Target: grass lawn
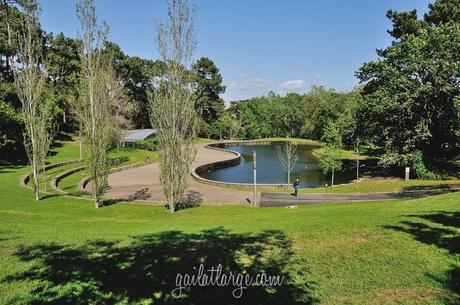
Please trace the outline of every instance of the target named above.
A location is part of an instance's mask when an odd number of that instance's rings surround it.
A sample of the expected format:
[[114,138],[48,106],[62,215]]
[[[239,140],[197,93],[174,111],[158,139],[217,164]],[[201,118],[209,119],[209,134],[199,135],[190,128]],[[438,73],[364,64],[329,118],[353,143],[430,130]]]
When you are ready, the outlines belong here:
[[[95,210],[91,201],[52,194],[37,204],[34,200],[31,190],[19,187],[18,178],[29,169],[24,167],[10,166],[0,168],[0,304],[219,304],[374,304],[455,304],[460,301],[460,194],[454,193],[414,200],[321,205],[300,207],[296,209],[278,208],[264,208],[256,209],[245,206],[204,206],[182,210],[172,216],[164,207],[129,204],[116,204]],[[182,299],[173,299],[170,293],[175,287],[177,273],[192,273],[201,262],[207,269],[222,263],[224,270],[254,274],[264,271],[271,274],[284,276],[283,286],[274,288],[250,287],[244,290],[243,299],[237,300],[232,297],[233,288],[197,287],[185,291]],[[52,156],[54,161],[74,156],[64,148],[66,157]]]
[[330,187],[321,187],[305,189],[301,189],[300,192],[305,193],[320,193],[324,192],[333,193],[343,193],[360,192],[364,193],[375,192],[390,192],[405,191],[444,188],[455,187],[460,188],[460,180],[453,179],[451,180],[425,180],[415,179],[407,181],[400,179],[367,179],[365,178],[356,183],[337,185],[332,188]]
[[[111,167],[118,167],[125,166],[130,164],[146,162],[147,158],[152,162],[158,162],[158,153],[134,148],[127,147],[112,150],[109,154],[110,158],[117,161]],[[50,155],[48,159],[48,163],[54,163],[66,160],[79,160],[79,145],[78,141],[61,141],[54,143],[51,149]],[[65,177],[59,183],[59,188],[72,194],[76,195],[80,194],[80,190],[78,189],[78,185],[81,180],[89,175],[88,171],[84,170]],[[46,190],[52,192],[50,184],[52,178],[69,169],[83,166],[88,163],[84,161],[81,163],[68,165],[55,168],[46,172],[46,179],[47,183]],[[43,180],[40,180],[40,189],[44,191]],[[83,151],[83,159],[85,156],[85,151]]]
[[[355,181],[352,183],[335,185],[334,187],[320,187],[299,189],[299,193],[361,193],[384,192],[394,192],[420,190],[450,188],[460,188],[460,179],[442,180],[426,180],[414,179],[407,181],[400,179],[380,179],[364,178],[359,181],[358,186]],[[293,191],[292,187],[284,187],[278,186],[274,187],[264,186],[258,186],[257,190],[261,192],[292,193]],[[243,190],[247,191],[253,188],[251,186],[222,185],[222,187],[238,190]]]

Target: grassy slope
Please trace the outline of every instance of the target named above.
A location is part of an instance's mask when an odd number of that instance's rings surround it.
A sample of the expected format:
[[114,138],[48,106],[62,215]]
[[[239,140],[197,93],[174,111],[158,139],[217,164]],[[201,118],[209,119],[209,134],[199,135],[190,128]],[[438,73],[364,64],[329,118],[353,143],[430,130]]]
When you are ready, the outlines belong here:
[[[158,161],[158,156],[156,152],[149,152],[144,150],[132,148],[121,148],[116,150],[112,150],[110,153],[110,158],[114,159],[118,159],[122,160],[112,166],[117,167],[124,166],[129,164],[145,162],[148,157],[152,163]],[[67,141],[63,142],[57,142],[51,151],[51,155],[48,159],[50,163],[59,162],[65,160],[74,160],[79,159],[79,147],[77,141]],[[71,175],[61,180],[59,186],[61,189],[75,194],[79,194],[78,184],[83,178],[89,175],[87,171],[82,171]],[[62,172],[71,168],[82,166],[84,164],[74,164],[53,169],[47,172],[47,181],[50,182],[52,178]],[[50,186],[48,182],[47,190],[50,190]],[[83,158],[85,155],[83,151]]]
[[[49,197],[39,203],[33,202],[32,191],[18,187],[18,177],[27,170],[22,167],[0,167],[0,303],[32,303],[47,304],[78,303],[130,301],[134,304],[152,296],[152,292],[167,304],[171,303],[163,296],[169,293],[175,274],[204,261],[208,267],[215,262],[221,262],[232,270],[242,264],[251,265],[248,261],[257,256],[238,257],[241,253],[252,252],[248,245],[272,245],[268,249],[256,251],[262,258],[258,259],[260,269],[280,271],[289,260],[289,249],[297,261],[289,263],[290,267],[305,268],[305,275],[298,277],[296,284],[276,293],[282,298],[279,304],[290,304],[292,294],[299,293],[308,299],[317,299],[326,304],[435,304],[454,303],[459,291],[460,257],[460,194],[451,194],[416,200],[324,205],[294,209],[278,208],[255,209],[241,206],[205,206],[181,211],[171,216],[164,207],[120,204],[96,210],[90,201],[58,196]],[[250,295],[256,288],[248,288],[245,297],[262,304],[277,304],[269,294]],[[206,290],[206,296],[191,293],[197,304],[214,304],[211,297],[220,289]],[[188,304],[190,300],[186,299],[180,304]],[[263,258],[268,255],[274,256],[269,260]],[[225,298],[226,292],[218,295]],[[265,230],[278,230],[271,233]]]

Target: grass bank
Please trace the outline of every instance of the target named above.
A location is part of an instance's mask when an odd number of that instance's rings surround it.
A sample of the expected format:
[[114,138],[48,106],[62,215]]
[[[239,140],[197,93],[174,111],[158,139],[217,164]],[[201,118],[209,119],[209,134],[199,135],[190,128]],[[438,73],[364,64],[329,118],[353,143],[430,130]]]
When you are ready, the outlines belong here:
[[[29,169],[19,166],[0,167],[0,304],[172,304],[233,304],[237,303],[260,304],[455,304],[459,301],[460,257],[460,194],[455,193],[414,200],[322,205],[300,207],[296,209],[276,208],[256,209],[245,206],[204,206],[183,210],[172,216],[164,207],[127,204],[117,204],[94,210],[92,202],[59,195],[50,195],[38,203],[34,201],[32,191],[18,186],[18,178]],[[242,299],[236,300],[231,296],[234,288],[198,287],[184,290],[183,299],[173,299],[170,292],[175,288],[177,274],[192,273],[201,262],[208,268],[222,264],[225,271],[275,274],[285,276],[283,286],[273,288],[251,287],[244,290]],[[51,158],[60,160],[59,152]]]

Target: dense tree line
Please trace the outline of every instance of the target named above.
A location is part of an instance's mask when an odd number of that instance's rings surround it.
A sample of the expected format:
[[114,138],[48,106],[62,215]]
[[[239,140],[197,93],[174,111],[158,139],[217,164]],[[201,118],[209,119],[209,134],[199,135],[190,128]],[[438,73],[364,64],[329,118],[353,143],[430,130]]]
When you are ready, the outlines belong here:
[[[460,148],[460,0],[439,0],[429,5],[429,11],[421,18],[417,18],[417,11],[403,12],[388,11],[387,16],[393,23],[392,29],[388,31],[393,40],[390,46],[377,52],[380,59],[363,64],[356,74],[362,84],[356,89],[349,92],[338,92],[320,87],[313,87],[311,91],[305,94],[288,93],[285,97],[273,93],[245,101],[233,102],[228,111],[228,117],[211,126],[210,132],[213,137],[228,137],[232,134],[245,139],[267,137],[297,137],[328,141],[336,145],[353,149],[357,142],[367,146],[380,156],[380,163],[384,165],[415,166],[420,168],[423,160],[430,159],[452,160],[458,157]],[[336,139],[330,140],[328,135],[335,135]]]
[[429,11],[419,20],[416,11],[404,12],[388,11],[387,16],[393,23],[392,29],[388,31],[393,39],[391,46],[376,52],[380,59],[366,63],[358,70],[357,75],[364,85],[363,92],[364,100],[357,108],[357,129],[363,138],[382,150],[382,163],[388,164],[411,165],[417,154],[432,159],[452,158],[458,155],[460,147],[459,117],[460,83],[460,0],[439,0],[429,5]]
[[[0,4],[1,8],[0,25],[0,151],[2,158],[21,158],[25,156],[22,141],[24,127],[18,97],[14,89],[13,66],[17,64],[18,45],[17,36],[21,31],[24,18],[24,12],[28,1],[16,0],[2,0]],[[62,33],[56,35],[52,33],[46,33],[37,22],[37,32],[42,41],[43,62],[46,66],[46,91],[47,99],[53,103],[53,120],[57,123],[59,130],[72,133],[77,131],[79,127],[71,107],[72,101],[77,100],[79,96],[79,80],[81,75],[82,63],[81,55],[82,42],[77,38],[67,37]],[[119,82],[123,85],[125,93],[125,104],[117,110],[117,124],[123,128],[150,128],[149,105],[149,96],[152,92],[154,79],[163,76],[165,69],[165,63],[160,60],[151,60],[125,54],[116,43],[106,41],[100,50],[105,58],[112,61]],[[225,91],[219,71],[211,59],[203,57],[194,64],[189,72],[193,77],[193,81],[195,105],[198,116],[197,125],[206,127],[202,134],[208,134],[207,130],[212,123],[217,120],[224,111],[224,103],[219,95]]]
[[[226,90],[218,68],[211,59],[204,57],[195,62],[187,73],[191,74],[195,109],[197,116],[195,123],[199,136],[215,138],[231,138],[294,137],[316,139],[341,147],[352,148],[358,143],[366,146],[381,156],[381,163],[387,165],[414,165],[415,160],[457,158],[460,150],[460,0],[439,0],[429,5],[429,11],[420,19],[416,11],[404,12],[388,11],[387,15],[393,24],[389,32],[393,40],[389,47],[377,51],[378,59],[364,64],[356,73],[361,82],[360,86],[348,92],[339,92],[316,85],[305,94],[291,93],[284,96],[271,92],[264,96],[233,102],[227,107],[220,96]],[[19,110],[20,102],[14,90],[13,65],[17,64],[18,45],[14,33],[20,32],[25,0],[2,0],[0,24],[0,127],[0,153],[22,150],[23,119]],[[78,128],[69,105],[79,96],[78,81],[81,71],[80,40],[60,34],[46,33],[38,27],[37,31],[42,38],[42,47],[47,68],[45,92],[47,97],[55,106],[53,113],[61,131],[75,132]],[[125,91],[126,106],[119,108],[120,127],[130,128],[151,128],[149,113],[149,98],[153,93],[155,79],[161,79],[165,72],[165,61],[145,59],[125,54],[117,44],[107,41],[101,50],[113,63],[116,74]]]
[[335,128],[340,131],[340,135],[344,143],[351,143],[355,131],[354,110],[362,97],[359,89],[348,92],[340,92],[320,86],[315,86],[306,94],[290,93],[284,96],[271,92],[265,96],[250,99],[231,103],[228,111],[230,118],[226,125],[222,124],[221,130],[225,137],[234,129],[234,135],[245,139],[269,137],[291,137],[315,139],[320,140],[327,128]]

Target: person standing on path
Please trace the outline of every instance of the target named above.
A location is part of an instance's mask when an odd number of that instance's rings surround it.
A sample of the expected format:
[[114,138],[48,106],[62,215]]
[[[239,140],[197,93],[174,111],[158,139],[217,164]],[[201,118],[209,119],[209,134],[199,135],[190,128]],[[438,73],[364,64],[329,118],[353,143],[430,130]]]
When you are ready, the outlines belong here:
[[296,196],[296,198],[298,194],[298,190],[300,183],[298,177],[294,183],[293,182],[294,192],[294,196]]

